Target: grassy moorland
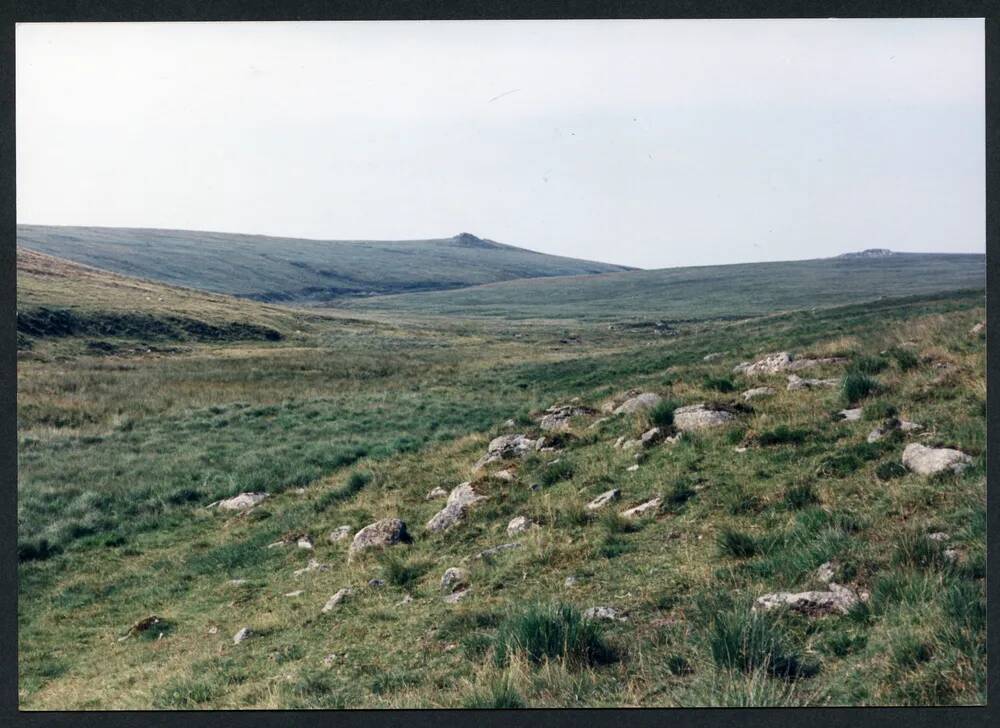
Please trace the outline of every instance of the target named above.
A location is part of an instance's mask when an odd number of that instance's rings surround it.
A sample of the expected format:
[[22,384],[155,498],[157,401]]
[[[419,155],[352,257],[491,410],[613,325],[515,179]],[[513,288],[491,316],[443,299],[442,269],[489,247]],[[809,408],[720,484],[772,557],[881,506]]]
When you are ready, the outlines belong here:
[[[19,258],[19,698],[22,709],[968,704],[985,702],[985,341],[969,329],[984,316],[982,291],[936,293],[738,320],[676,323],[672,336],[574,321],[556,322],[297,311],[123,278],[25,254]],[[670,404],[636,415],[578,417],[550,451],[472,471],[491,437],[509,432],[538,436],[537,412],[573,398],[594,407],[632,388],[663,394]],[[752,612],[753,599],[767,592],[820,588],[816,569],[829,561],[837,580],[871,596],[846,614],[808,616],[790,611]],[[646,449],[638,459],[613,443],[670,420],[673,407],[697,402],[742,403],[733,422]],[[847,358],[801,373],[849,383],[835,388],[788,392],[782,374],[751,378],[731,373],[734,364],[777,350]],[[347,559],[347,541],[328,543],[327,534],[345,524],[352,531],[390,515],[405,520],[413,542]],[[906,442],[957,447],[974,461],[961,475],[921,477],[898,465]],[[473,505],[464,522],[440,534],[424,526],[444,503],[426,494],[470,480],[487,499]],[[242,516],[205,507],[220,498],[259,489],[271,497]],[[868,444],[867,433],[892,412],[924,427]],[[469,591],[458,603],[445,603],[440,578],[450,566],[468,570]],[[621,488],[621,501],[591,514],[583,505],[609,488]],[[625,621],[586,621],[581,613],[594,606],[613,607]],[[637,520],[617,514],[656,495],[661,505]],[[312,536],[314,550],[268,545],[299,534]],[[776,395],[744,404],[739,392],[767,384]],[[514,516],[527,516],[536,526],[512,537],[504,531]],[[838,421],[833,414],[851,403],[864,409],[859,421]],[[121,641],[132,625],[155,614],[157,626]],[[355,591],[328,613],[322,606],[344,586]],[[505,542],[521,545],[484,559],[475,555]],[[245,626],[253,636],[236,645],[232,635]],[[297,576],[312,558],[327,566]],[[493,477],[502,466],[514,471],[513,481]]]
[[518,278],[560,276],[630,270],[622,266],[551,255],[499,243],[463,233],[450,238],[406,241],[330,241],[179,230],[19,225],[17,235],[18,246],[126,275],[152,279],[160,282],[268,301],[324,301],[344,296],[455,288]]

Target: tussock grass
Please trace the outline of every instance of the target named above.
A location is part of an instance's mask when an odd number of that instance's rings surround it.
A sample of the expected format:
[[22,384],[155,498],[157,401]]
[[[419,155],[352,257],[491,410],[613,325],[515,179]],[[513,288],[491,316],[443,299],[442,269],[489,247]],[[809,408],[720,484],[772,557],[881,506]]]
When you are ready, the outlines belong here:
[[512,654],[522,654],[535,663],[559,658],[569,664],[588,665],[609,663],[618,659],[618,654],[607,641],[599,624],[591,620],[586,620],[576,608],[567,604],[548,603],[532,605],[508,616],[500,626],[494,644],[494,658],[498,665],[506,664]]

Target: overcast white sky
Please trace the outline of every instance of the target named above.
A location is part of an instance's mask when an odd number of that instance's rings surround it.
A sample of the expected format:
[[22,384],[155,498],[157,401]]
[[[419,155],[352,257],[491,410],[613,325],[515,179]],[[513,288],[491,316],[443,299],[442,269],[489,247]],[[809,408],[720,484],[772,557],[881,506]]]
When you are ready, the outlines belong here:
[[982,20],[929,20],[340,22],[19,25],[17,29],[17,158],[18,218],[21,223],[162,227],[337,239],[401,239],[446,237],[462,231],[541,251],[648,267],[819,257],[872,246],[914,251],[985,251],[984,45]]

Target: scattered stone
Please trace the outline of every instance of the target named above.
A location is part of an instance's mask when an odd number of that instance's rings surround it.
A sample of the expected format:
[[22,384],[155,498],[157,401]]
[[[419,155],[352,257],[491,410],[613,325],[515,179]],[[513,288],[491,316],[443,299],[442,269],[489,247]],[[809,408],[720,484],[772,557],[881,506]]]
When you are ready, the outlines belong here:
[[353,528],[348,525],[342,525],[330,532],[328,538],[328,542],[335,543],[345,540],[351,536],[353,532]]
[[984,322],[980,322],[974,325],[970,330],[970,335],[977,335],[984,334],[986,330],[986,325],[985,320]]
[[812,616],[834,613],[847,614],[859,601],[859,597],[853,590],[830,581],[828,591],[806,591],[797,593],[785,592],[780,592],[763,595],[756,600],[753,609],[757,610],[768,611],[775,608],[786,607],[798,612]]
[[467,570],[459,567],[451,567],[446,570],[443,575],[441,581],[441,588],[443,592],[450,593],[467,588],[469,585],[469,574]]
[[837,413],[839,419],[846,421],[856,421],[861,419],[862,413],[862,408],[856,408],[852,409],[846,409],[842,410]]
[[458,502],[447,505],[427,522],[426,526],[427,530],[433,533],[444,531],[449,529],[463,521],[466,515],[468,508],[466,504]]
[[469,589],[463,589],[452,593],[445,596],[443,600],[444,602],[453,604],[459,602],[467,596],[471,590]]
[[225,511],[243,511],[252,508],[270,496],[265,492],[245,492],[231,498],[222,500],[217,503],[217,509]]
[[653,427],[642,434],[639,440],[640,447],[649,448],[656,444],[663,439],[664,434],[660,427]]
[[594,421],[589,425],[587,429],[596,429],[609,420],[609,417],[601,417]]
[[302,590],[297,590],[290,592],[283,595],[288,598],[293,598],[301,596],[305,592]]
[[955,563],[959,561],[961,555],[959,550],[954,548],[948,548],[943,551],[943,557],[950,562]]
[[533,440],[522,434],[500,436],[495,438],[489,443],[486,454],[475,464],[474,469],[478,470],[488,464],[502,460],[521,458],[533,451],[540,450],[544,444],[544,437]]
[[406,594],[401,601],[396,604],[396,606],[400,606],[408,604],[414,602],[413,598],[410,594]]
[[776,390],[771,387],[766,386],[762,387],[758,387],[749,389],[743,392],[742,396],[745,401],[750,401],[754,399],[769,397],[776,394]]
[[908,421],[895,418],[887,418],[882,424],[871,431],[867,437],[867,442],[870,443],[878,442],[888,435],[897,430],[904,432],[908,432],[921,429],[921,425]]
[[629,472],[634,472],[638,471],[639,467],[639,464],[634,464],[625,469]]
[[298,539],[297,544],[298,548],[303,549],[310,550],[314,550],[314,543],[310,536],[305,536]]
[[714,352],[705,355],[702,360],[705,362],[709,362],[717,360],[723,357],[725,355],[721,352]]
[[943,542],[949,539],[949,534],[942,532],[934,532],[926,535],[926,538],[931,541],[938,542]]
[[769,355],[755,362],[742,362],[738,364],[732,369],[732,373],[737,374],[743,374],[747,376],[754,376],[764,374],[772,374],[784,370],[792,362],[791,355],[787,352],[778,352]]
[[475,558],[478,559],[482,559],[489,558],[505,551],[522,547],[520,543],[515,542],[513,543],[505,543],[485,550],[477,554]]
[[656,497],[639,505],[621,512],[621,515],[626,518],[635,518],[643,516],[650,511],[654,511],[659,508],[662,499],[660,497]]
[[507,535],[511,536],[527,532],[535,526],[535,524],[527,518],[523,516],[517,516],[510,521],[506,529]]
[[625,617],[620,614],[618,610],[612,607],[604,606],[596,606],[588,609],[583,613],[583,618],[589,620],[622,621],[627,621]]
[[512,418],[511,418],[503,422],[502,426],[506,428],[512,428],[516,426],[516,421]]
[[217,634],[219,630],[218,626],[212,625],[207,631],[208,634],[213,635]]
[[495,472],[492,477],[499,480],[509,483],[515,481],[515,475],[509,470],[505,469]]
[[966,454],[958,450],[947,448],[932,448],[916,443],[912,443],[906,446],[902,455],[902,464],[910,470],[920,475],[932,475],[946,471],[959,473],[972,463],[972,458]]
[[307,566],[293,572],[293,576],[299,576],[303,574],[315,571],[326,571],[330,568],[327,564],[323,564],[314,559],[310,559],[307,564]]
[[351,555],[373,548],[382,548],[395,545],[401,542],[408,543],[412,540],[407,531],[405,523],[397,518],[386,518],[371,524],[360,530],[353,538],[349,551]]
[[818,358],[810,358],[794,359],[786,368],[790,371],[796,371],[812,367],[824,365],[839,364],[845,363],[847,359],[843,357],[822,357]]
[[655,393],[646,392],[638,394],[627,399],[613,410],[614,414],[633,414],[641,411],[650,409],[658,404],[663,399]]
[[324,657],[322,661],[324,665],[329,667],[333,665],[337,658],[337,654],[329,654]]
[[378,578],[372,578],[367,583],[370,588],[379,588],[384,587],[386,583],[384,579]]
[[344,587],[331,596],[320,612],[327,613],[331,611],[340,604],[346,601],[354,592],[352,588],[348,587]]
[[539,421],[539,426],[542,430],[551,431],[564,431],[569,429],[571,419],[580,416],[587,416],[596,414],[596,411],[590,408],[576,405],[557,405],[546,409]]
[[243,627],[234,635],[233,640],[233,644],[238,644],[250,638],[253,634],[252,630],[247,627]]
[[486,499],[486,496],[479,495],[472,486],[470,482],[464,482],[453,489],[449,494],[447,500],[447,505],[458,503],[465,505],[471,505],[478,501]]
[[448,491],[439,486],[433,489],[426,494],[425,500],[432,500],[448,496]]
[[577,585],[580,581],[578,577],[570,575],[566,577],[564,581],[564,587],[573,587]]
[[678,408],[674,412],[674,426],[682,432],[700,430],[726,424],[734,419],[734,414],[725,410],[708,408],[703,404],[697,404]]
[[227,583],[231,586],[241,586],[247,583],[247,579],[230,579]]
[[788,376],[787,390],[792,391],[820,388],[833,388],[839,385],[839,379],[805,379],[793,374]]
[[591,511],[600,509],[612,502],[619,500],[622,492],[618,489],[611,489],[597,496],[586,505],[586,509]]

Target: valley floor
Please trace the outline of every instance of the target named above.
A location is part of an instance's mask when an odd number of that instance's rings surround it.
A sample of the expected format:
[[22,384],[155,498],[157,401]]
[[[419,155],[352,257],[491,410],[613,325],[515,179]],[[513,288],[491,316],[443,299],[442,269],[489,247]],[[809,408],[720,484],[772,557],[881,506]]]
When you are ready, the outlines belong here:
[[[724,322],[683,324],[672,337],[584,324],[323,316],[270,309],[264,323],[282,331],[281,339],[159,342],[95,333],[33,337],[19,354],[19,660],[22,710],[107,709],[979,704],[985,702],[985,339],[970,329],[985,316],[982,294],[954,293]],[[766,592],[828,591],[831,578],[858,599],[845,613],[752,608]],[[657,427],[672,434],[676,408],[702,402],[732,414],[728,423],[629,450],[615,445]],[[732,367],[776,351],[830,360],[795,375],[832,381],[833,386],[789,390],[787,371],[748,377]],[[972,459],[961,473],[922,477],[901,465],[902,451],[910,443],[959,449]],[[413,541],[349,555],[354,533],[386,517],[403,520]],[[545,438],[546,449],[473,469],[493,437],[518,434]],[[480,496],[447,531],[427,527],[452,490],[466,481]],[[631,390],[659,394],[662,405],[627,415],[600,412]],[[572,403],[583,409],[561,433],[540,430],[539,414],[551,405]],[[221,512],[212,502],[255,490],[270,496],[247,512]],[[895,417],[922,427],[868,442],[869,432]],[[621,498],[593,511],[585,504],[614,488]],[[659,503],[635,519],[619,513],[653,499]],[[617,619],[588,619],[586,610],[609,606]],[[741,392],[768,385],[774,394],[746,401]],[[530,527],[508,534],[510,521],[523,515]],[[844,408],[859,408],[859,420],[838,419]],[[328,535],[345,525],[350,537],[332,542]],[[481,552],[505,544],[514,546],[479,559]],[[451,567],[459,583],[441,585]],[[158,622],[129,631],[151,615]]]

